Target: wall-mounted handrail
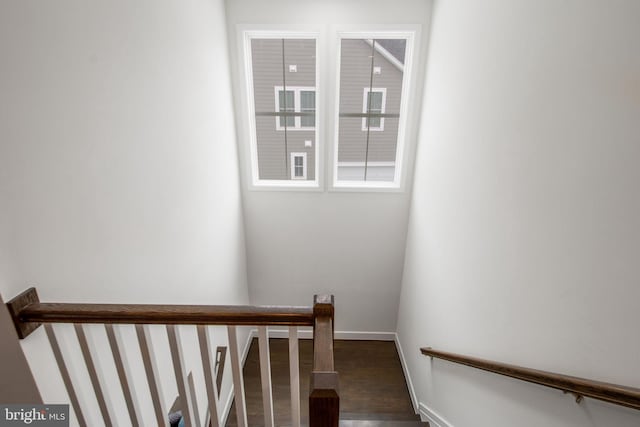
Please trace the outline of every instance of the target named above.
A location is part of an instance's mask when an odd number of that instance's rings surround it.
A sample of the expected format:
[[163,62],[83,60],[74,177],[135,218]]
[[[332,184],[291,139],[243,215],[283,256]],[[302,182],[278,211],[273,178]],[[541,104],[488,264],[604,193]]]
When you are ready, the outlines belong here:
[[575,395],[578,403],[585,397],[589,397],[607,402],[640,410],[640,389],[597,381],[518,366],[482,359],[426,348],[421,348],[421,353],[428,356],[506,376],[517,379],[553,388]]

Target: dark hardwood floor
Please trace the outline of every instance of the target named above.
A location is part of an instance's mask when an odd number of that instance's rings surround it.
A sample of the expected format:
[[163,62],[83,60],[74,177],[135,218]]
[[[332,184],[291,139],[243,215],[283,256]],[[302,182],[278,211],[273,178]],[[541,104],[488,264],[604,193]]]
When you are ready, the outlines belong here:
[[[394,343],[381,341],[350,341],[336,340],[334,351],[336,368],[340,376],[340,398],[341,420],[371,420],[375,419],[403,421],[416,420],[400,362]],[[278,427],[291,425],[288,347],[288,339],[270,339],[270,347],[275,423]],[[260,375],[258,342],[255,338],[251,345],[244,369],[245,388],[249,427],[264,426]],[[300,384],[302,423],[307,424],[309,384],[312,361],[312,340],[300,340]],[[237,426],[234,406],[228,417],[227,427]]]

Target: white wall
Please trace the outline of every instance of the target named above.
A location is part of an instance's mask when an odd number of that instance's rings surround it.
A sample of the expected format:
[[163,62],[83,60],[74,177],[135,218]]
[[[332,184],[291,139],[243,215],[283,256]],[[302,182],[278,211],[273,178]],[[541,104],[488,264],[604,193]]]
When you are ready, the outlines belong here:
[[[42,402],[42,400],[22,350],[12,320],[0,294],[0,341],[3,345],[0,345],[0,401],[4,403],[22,403],[26,402],[37,403]],[[11,253],[8,247],[8,223],[6,219],[6,213],[4,209],[0,209],[0,289],[12,281],[12,266]],[[0,178],[0,198],[3,192],[2,180]]]
[[[73,1],[5,0],[0,6],[0,167],[3,191],[1,204],[8,217],[12,278],[0,284],[6,301],[31,284],[37,286],[42,301],[56,301],[236,304],[248,303],[244,237],[223,1],[212,0],[174,1]],[[42,380],[53,363],[41,330],[22,343],[37,378]],[[66,401],[55,378],[40,382],[44,402]]]
[[[249,138],[246,114],[243,109],[243,80],[234,78],[239,146],[242,156],[243,195],[247,238],[248,268],[251,302],[257,304],[281,304],[310,305],[314,294],[331,293],[336,296],[336,329],[342,331],[395,331],[405,244],[410,194],[408,190],[400,193],[341,193],[322,191],[249,191]],[[431,3],[418,0],[396,1],[391,9],[387,1],[342,0],[320,1],[276,0],[267,2],[256,0],[229,0],[227,4],[227,19],[234,75],[241,76],[242,67],[241,48],[237,45],[238,24],[269,25],[292,29],[319,31],[322,38],[319,44],[320,80],[324,126],[320,130],[321,151],[326,159],[334,133],[333,122],[335,99],[335,26],[353,25],[366,30],[367,25],[408,24],[423,25],[416,67],[423,69]],[[419,96],[411,106],[409,116],[410,123],[419,117]],[[415,141],[417,126],[409,126],[408,141]],[[421,94],[423,81],[419,78],[414,93]],[[409,156],[408,177],[412,176],[412,156]],[[326,168],[321,169],[321,183],[327,177]],[[408,152],[413,153],[411,143]]]
[[560,392],[419,356],[418,348],[424,346],[593,379],[640,387],[640,343],[638,336],[640,289],[640,195],[638,191],[640,148],[640,4],[636,1],[579,1],[447,0],[436,2],[411,212],[398,325],[399,334],[419,400],[448,420],[452,426],[632,427],[640,424],[640,412],[589,400],[579,405]]

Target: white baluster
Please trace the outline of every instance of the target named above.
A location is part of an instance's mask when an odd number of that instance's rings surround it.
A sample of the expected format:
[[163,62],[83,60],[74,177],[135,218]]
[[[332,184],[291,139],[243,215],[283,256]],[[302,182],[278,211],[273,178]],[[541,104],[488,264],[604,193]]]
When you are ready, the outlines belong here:
[[220,422],[219,418],[218,403],[219,398],[216,384],[213,377],[215,369],[215,360],[212,356],[209,334],[209,328],[204,325],[198,325],[198,336],[206,388],[207,394],[211,427],[219,427]]
[[156,358],[153,351],[150,330],[148,325],[136,325],[136,332],[141,352],[143,362],[152,400],[156,419],[158,426],[164,426],[168,424],[168,414],[167,407],[165,403],[160,383],[160,374]]
[[188,375],[188,382],[189,394],[191,402],[193,409],[193,413],[194,427],[201,427],[200,413],[198,408],[196,391],[195,384],[191,371]]
[[247,427],[247,417],[242,366],[238,347],[236,326],[228,326],[229,348],[231,360],[233,378],[234,388],[234,396],[238,427]]
[[290,373],[291,405],[292,423],[292,427],[300,427],[300,392],[299,369],[299,356],[298,333],[298,328],[292,325],[289,329],[289,351]]
[[199,423],[195,422],[196,417],[190,395],[188,392],[189,387],[188,380],[186,373],[178,326],[174,325],[167,325],[166,327],[169,340],[169,344],[171,352],[173,366],[179,394],[180,400],[182,404],[181,408],[186,427],[198,427]]
[[122,350],[125,346],[123,343],[119,329],[111,324],[104,324],[108,339],[118,375],[123,392],[131,423],[133,427],[137,427],[143,424],[141,417],[141,413],[137,398],[137,394],[133,382],[128,380],[133,378],[129,365],[123,355]]
[[261,326],[258,328],[259,336],[259,343],[260,365],[263,403],[263,407],[265,422],[265,427],[274,427],[273,401],[272,396],[271,370],[269,349],[268,330],[266,326]]
[[112,407],[107,395],[102,388],[100,377],[102,373],[98,371],[91,355],[90,345],[83,328],[83,325],[79,324],[75,324],[74,326],[81,350],[89,375],[91,383],[95,393],[102,417],[107,427],[112,427],[115,419]]
[[83,427],[87,427],[87,425],[79,403],[77,395],[73,386],[69,372],[64,359],[52,325],[50,324],[45,324],[44,327],[60,372],[74,412],[80,426]]

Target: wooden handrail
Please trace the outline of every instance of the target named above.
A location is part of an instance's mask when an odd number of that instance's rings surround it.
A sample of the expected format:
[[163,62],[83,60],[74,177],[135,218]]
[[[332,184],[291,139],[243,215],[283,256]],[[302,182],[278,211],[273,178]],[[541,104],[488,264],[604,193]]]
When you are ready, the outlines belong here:
[[314,350],[313,367],[310,384],[309,409],[309,415],[310,427],[338,427],[339,421],[339,401],[338,374],[335,370],[334,363],[334,300],[332,295],[314,296],[314,341],[313,346]]
[[561,390],[575,395],[578,403],[585,397],[589,397],[607,402],[640,410],[640,389],[602,382],[518,366],[435,350],[431,348],[421,348],[421,353],[428,356],[464,365],[521,380]]
[[[127,375],[113,324],[136,324],[136,332],[157,418],[160,424],[166,415],[158,385],[158,370],[153,357],[147,328],[142,325],[155,324],[165,325],[179,394],[186,404],[183,408],[186,424],[198,412],[191,403],[197,400],[186,393],[189,389],[177,325],[198,325],[198,338],[207,388],[207,397],[211,408],[215,408],[217,399],[211,373],[213,369],[207,325],[227,325],[233,373],[238,424],[246,425],[247,413],[244,398],[241,359],[238,349],[236,326],[258,326],[260,346],[260,364],[265,412],[265,425],[273,425],[273,402],[271,396],[268,326],[290,326],[290,358],[296,359],[292,364],[292,415],[298,407],[297,420],[293,417],[293,424],[299,424],[299,395],[297,326],[314,326],[314,351],[309,400],[309,427],[338,427],[339,415],[338,374],[335,370],[333,349],[334,339],[334,296],[314,296],[314,307],[242,306],[115,304],[41,303],[35,288],[29,288],[6,304],[20,339],[25,338],[43,323],[74,323],[76,333],[102,415],[108,424],[111,416],[82,324],[104,324],[131,419],[137,419],[138,415],[128,385]],[[82,412],[52,325],[45,325],[46,332],[75,411],[78,417],[82,418]],[[294,383],[298,383],[298,391],[294,392]]]
[[244,325],[259,326],[263,325],[312,326],[314,322],[313,308],[309,307],[245,306],[187,305],[116,304],[40,303],[35,288],[30,288],[7,303],[20,338],[25,338],[42,323],[87,323],[150,324],[219,325]]

